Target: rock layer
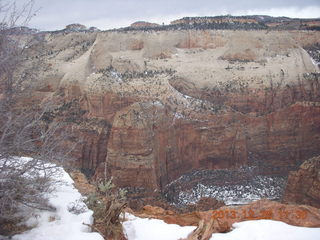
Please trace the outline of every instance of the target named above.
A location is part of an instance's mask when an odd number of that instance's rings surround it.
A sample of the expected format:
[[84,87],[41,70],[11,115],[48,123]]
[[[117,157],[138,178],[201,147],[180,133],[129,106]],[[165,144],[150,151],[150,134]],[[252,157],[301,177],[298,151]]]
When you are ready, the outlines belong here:
[[[26,49],[24,66],[17,75],[22,76],[32,69],[38,80],[33,83],[37,99],[61,96],[67,102],[79,99],[79,110],[85,112],[80,120],[75,116],[69,123],[74,132],[74,137],[84,139],[75,152],[80,167],[94,172],[96,177],[114,177],[115,183],[122,187],[142,188],[150,192],[163,189],[165,185],[192,169],[207,169],[234,168],[243,165],[257,165],[263,174],[285,174],[307,158],[320,154],[320,139],[319,70],[303,47],[305,42],[310,45],[319,42],[320,32],[189,30],[177,31],[147,31],[71,32],[41,33],[33,36],[30,46]],[[31,67],[40,58],[42,68],[36,69]]]

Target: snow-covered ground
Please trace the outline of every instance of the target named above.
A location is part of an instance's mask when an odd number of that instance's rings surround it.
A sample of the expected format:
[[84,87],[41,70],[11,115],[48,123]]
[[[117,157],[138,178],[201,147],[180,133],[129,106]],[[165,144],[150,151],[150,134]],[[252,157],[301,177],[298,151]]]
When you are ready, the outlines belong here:
[[245,204],[255,200],[266,198],[271,200],[280,198],[284,186],[286,182],[284,178],[280,177],[255,176],[251,180],[244,183],[232,185],[217,186],[211,185],[205,185],[200,183],[191,189],[187,191],[180,191],[178,198],[178,204],[193,204],[197,202],[202,197],[211,197],[215,198],[219,200],[223,200],[227,205],[240,204]]
[[182,227],[178,225],[174,224],[166,224],[164,221],[155,219],[138,218],[130,214],[126,214],[126,218],[129,220],[123,223],[124,232],[129,240],[177,240],[182,238],[186,238],[196,227],[192,226],[188,226]]
[[233,230],[228,233],[221,233],[213,234],[210,240],[273,240],[320,240],[320,228],[309,228],[292,226],[282,222],[270,220],[254,220],[252,221],[247,221],[233,224]]
[[57,210],[53,212],[41,210],[28,209],[24,209],[24,213],[28,215],[28,220],[24,223],[28,226],[33,227],[32,229],[21,234],[13,236],[12,240],[103,240],[103,237],[99,234],[94,232],[90,232],[90,228],[86,224],[92,224],[93,220],[92,211],[88,209],[83,201],[84,199],[78,191],[73,185],[73,181],[69,175],[61,168],[59,168],[61,174],[57,174],[58,180],[62,180],[62,183],[55,183],[55,190],[49,196],[49,203]]
[[[54,182],[55,191],[49,195],[49,201],[52,206],[56,208],[54,212],[30,209],[23,212],[29,216],[25,224],[34,228],[21,234],[13,236],[11,239],[16,240],[103,240],[102,236],[94,232],[90,232],[90,228],[85,224],[92,224],[93,219],[92,216],[93,212],[87,208],[80,193],[74,188],[72,179],[61,167],[57,176],[63,183]],[[320,228],[308,228],[291,226],[281,222],[269,220],[257,220],[237,223],[233,224],[233,229],[230,233],[213,234],[211,240],[281,240],[285,239],[296,240],[318,240],[320,235]],[[194,226],[187,226],[183,227],[173,224],[166,224],[163,220],[140,218],[136,217],[130,214],[126,214],[127,221],[123,222],[123,227],[128,240],[176,240],[187,237],[195,228]]]
[[[213,234],[210,240],[284,240],[320,240],[320,228],[309,228],[292,226],[279,221],[267,220],[253,220],[233,224],[233,230],[228,233],[219,233]],[[187,237],[195,228],[191,226],[183,227],[173,224],[167,224],[161,220],[139,218],[129,214],[125,216],[130,219],[123,223],[125,233],[129,240],[176,240]]]

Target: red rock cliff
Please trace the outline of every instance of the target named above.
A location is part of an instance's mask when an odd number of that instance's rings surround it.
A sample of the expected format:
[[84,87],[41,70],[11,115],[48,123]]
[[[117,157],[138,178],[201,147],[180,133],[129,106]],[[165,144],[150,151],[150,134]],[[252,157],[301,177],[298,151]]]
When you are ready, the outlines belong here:
[[[43,40],[26,50],[30,62],[40,57],[47,70],[39,72],[39,85],[34,95],[49,96],[62,90],[65,102],[79,98],[79,108],[85,112],[83,121],[70,121],[75,137],[83,137],[84,140],[75,153],[80,167],[94,171],[96,177],[113,176],[117,185],[144,188],[151,191],[160,189],[183,174],[194,169],[208,169],[231,168],[247,164],[259,166],[261,173],[271,173],[284,174],[307,158],[320,154],[320,139],[319,70],[302,46],[305,39],[310,45],[319,42],[319,32],[205,31],[184,31],[135,32],[67,33],[48,33]],[[40,48],[48,49],[46,53],[38,56],[36,50]],[[50,84],[50,88],[42,87]]]

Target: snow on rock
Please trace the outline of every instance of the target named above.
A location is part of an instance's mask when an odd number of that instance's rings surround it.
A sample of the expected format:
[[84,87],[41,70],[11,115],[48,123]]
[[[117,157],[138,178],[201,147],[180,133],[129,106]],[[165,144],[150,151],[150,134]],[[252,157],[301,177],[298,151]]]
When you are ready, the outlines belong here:
[[90,232],[90,228],[86,224],[92,224],[93,220],[92,216],[93,212],[87,208],[80,193],[74,188],[72,179],[61,167],[58,181],[59,180],[64,182],[56,183],[55,189],[56,190],[49,195],[49,203],[57,210],[53,212],[33,209],[29,211],[29,218],[25,223],[27,226],[34,227],[29,231],[16,235],[11,239],[15,240],[90,240],[103,240],[103,237],[99,234],[94,232]]
[[224,201],[226,205],[241,204],[246,204],[252,201],[262,199],[264,198],[269,199],[279,199],[281,195],[286,182],[285,178],[281,177],[255,176],[249,181],[242,183],[232,185],[232,184],[220,186],[210,185],[206,185],[199,183],[191,189],[186,191],[180,191],[179,193],[178,200],[176,204],[182,204],[184,205],[189,204],[193,204],[200,200],[201,197],[211,197],[220,200]]
[[126,218],[129,219],[123,223],[124,232],[129,240],[176,240],[187,237],[189,233],[191,233],[196,227],[192,226],[188,226],[182,227],[178,225],[174,224],[166,224],[163,220],[153,219],[139,218],[134,216],[130,214],[126,214]]
[[[320,228],[296,227],[279,221],[269,220],[253,220],[233,224],[233,231],[226,233],[214,233],[210,239],[211,240],[282,240],[286,239],[295,240],[318,240],[320,235]],[[183,227],[173,224],[166,224],[163,220],[138,218],[130,214],[125,214],[128,220],[123,223],[124,232],[129,240],[176,240],[186,238],[196,227],[191,226]]]
[[320,240],[320,228],[314,228],[298,227],[287,224],[279,221],[267,220],[253,220],[233,224],[233,230],[228,233],[217,233],[213,234],[210,240],[273,240],[282,240],[286,239],[295,240]]

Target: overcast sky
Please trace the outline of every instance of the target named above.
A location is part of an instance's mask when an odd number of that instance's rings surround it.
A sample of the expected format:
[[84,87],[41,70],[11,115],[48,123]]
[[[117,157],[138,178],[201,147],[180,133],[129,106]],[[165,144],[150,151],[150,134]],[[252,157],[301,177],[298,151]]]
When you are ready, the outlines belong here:
[[[311,18],[320,17],[320,0],[35,0],[35,9],[39,10],[28,26],[37,28],[41,30],[54,30],[64,28],[67,24],[74,23],[80,23],[86,25],[87,27],[94,26],[103,30],[107,29],[127,26],[135,21],[142,20],[160,23],[170,23],[172,20],[187,16],[209,16],[230,14],[235,15],[262,14],[274,16],[283,16],[305,18]],[[16,0],[20,5],[29,0]]]

